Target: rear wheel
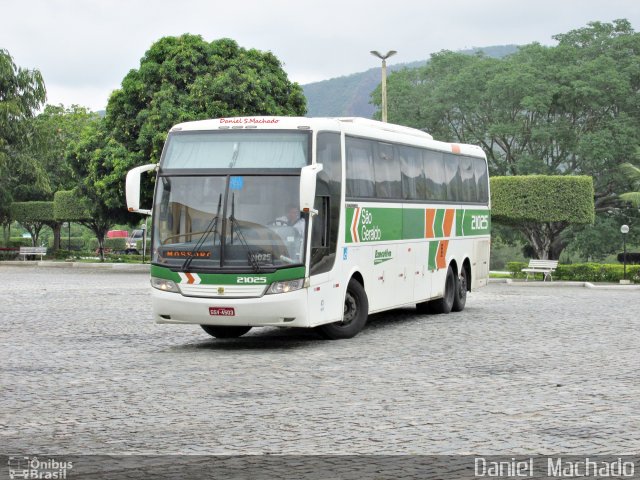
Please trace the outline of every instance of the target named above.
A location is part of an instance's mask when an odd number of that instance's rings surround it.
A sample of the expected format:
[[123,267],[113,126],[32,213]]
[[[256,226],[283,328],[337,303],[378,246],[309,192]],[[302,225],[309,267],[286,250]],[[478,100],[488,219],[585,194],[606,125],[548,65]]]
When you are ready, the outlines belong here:
[[418,313],[436,313],[434,314],[450,313],[454,305],[458,282],[451,266],[449,266],[447,272],[443,297],[438,299],[420,303],[416,305]]
[[316,329],[322,336],[328,339],[344,339],[351,338],[358,334],[365,326],[368,316],[368,300],[363,286],[356,279],[350,279],[345,297],[343,320],[338,322],[319,326]]
[[456,285],[454,301],[452,307],[452,311],[458,312],[463,310],[466,303],[468,283],[468,277],[467,270],[463,265],[460,275],[457,280]]
[[210,335],[217,338],[236,338],[241,336],[250,331],[252,327],[248,326],[222,326],[204,325],[200,325],[203,330]]

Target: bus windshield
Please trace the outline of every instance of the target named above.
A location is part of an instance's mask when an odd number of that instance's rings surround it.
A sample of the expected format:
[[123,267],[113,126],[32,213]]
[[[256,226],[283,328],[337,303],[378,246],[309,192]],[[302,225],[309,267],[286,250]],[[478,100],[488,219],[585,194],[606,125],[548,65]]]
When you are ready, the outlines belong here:
[[309,132],[265,131],[203,131],[171,132],[162,160],[162,169],[254,169],[277,168],[301,168],[309,163]]
[[154,208],[153,263],[185,270],[196,268],[203,270],[228,270],[262,272],[304,263],[304,241],[306,230],[306,219],[301,217],[297,198],[300,177],[296,175],[223,175],[173,176],[165,174],[159,176]]

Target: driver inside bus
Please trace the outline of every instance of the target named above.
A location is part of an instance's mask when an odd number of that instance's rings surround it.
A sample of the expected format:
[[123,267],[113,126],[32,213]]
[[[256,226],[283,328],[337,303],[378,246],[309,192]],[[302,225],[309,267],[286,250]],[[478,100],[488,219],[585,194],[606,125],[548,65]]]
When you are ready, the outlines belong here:
[[275,226],[288,226],[293,228],[297,231],[300,236],[304,236],[305,223],[304,219],[300,217],[300,213],[299,208],[292,204],[287,205],[287,213],[280,217],[276,218],[272,225]]

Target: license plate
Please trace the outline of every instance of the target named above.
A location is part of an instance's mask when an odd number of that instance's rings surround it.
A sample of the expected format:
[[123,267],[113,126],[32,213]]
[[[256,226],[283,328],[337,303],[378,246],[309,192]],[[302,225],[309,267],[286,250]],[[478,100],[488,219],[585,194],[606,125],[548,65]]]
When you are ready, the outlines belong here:
[[235,316],[235,309],[232,307],[209,307],[209,312],[211,316]]

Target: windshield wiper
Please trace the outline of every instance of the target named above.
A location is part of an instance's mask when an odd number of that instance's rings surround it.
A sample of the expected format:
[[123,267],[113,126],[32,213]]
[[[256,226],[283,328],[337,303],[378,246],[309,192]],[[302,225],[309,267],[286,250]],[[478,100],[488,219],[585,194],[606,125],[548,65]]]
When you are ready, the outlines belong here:
[[222,202],[222,194],[219,194],[219,200],[216,213],[216,216],[212,218],[200,239],[191,251],[191,255],[185,260],[181,268],[182,271],[186,272],[192,261],[196,252],[201,248],[209,234],[214,230],[213,245],[215,248],[215,243],[218,232],[217,229],[218,219],[220,215],[221,206]]
[[251,265],[252,269],[254,273],[261,273],[259,262],[257,259],[256,255],[250,247],[243,234],[242,233],[241,228],[237,220],[234,215],[235,201],[235,194],[232,194],[232,198],[231,213],[229,219],[231,223],[231,230],[230,243],[233,243],[234,231],[237,235],[240,242],[245,248],[248,254],[248,261]]

